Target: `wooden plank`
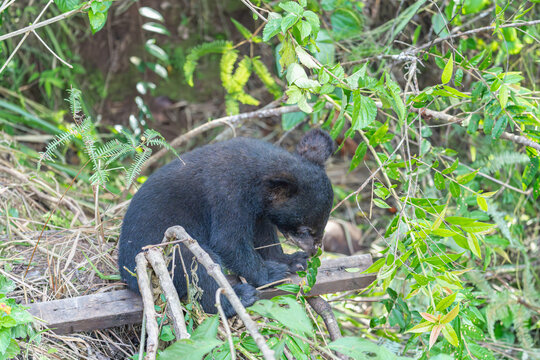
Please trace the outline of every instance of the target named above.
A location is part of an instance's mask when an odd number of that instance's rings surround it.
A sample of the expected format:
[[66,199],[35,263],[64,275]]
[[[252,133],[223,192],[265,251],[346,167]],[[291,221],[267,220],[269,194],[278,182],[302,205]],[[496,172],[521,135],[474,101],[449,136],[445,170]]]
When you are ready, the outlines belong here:
[[[46,326],[58,334],[66,334],[83,331],[88,331],[113,327],[128,324],[140,323],[142,319],[142,302],[140,296],[128,290],[121,290],[111,292],[95,294],[78,297],[31,304],[29,312],[45,322]],[[323,260],[321,266],[318,271],[317,282],[308,295],[318,295],[365,288],[375,279],[374,275],[360,274],[372,264],[371,255],[356,255],[354,256]],[[267,299],[286,293],[273,287],[261,291],[260,297]],[[298,284],[303,280],[294,274],[288,282]],[[236,279],[230,279],[233,283],[239,281]]]
[[36,317],[45,321],[47,327],[54,330],[56,334],[66,334],[83,331],[88,331],[141,322],[142,318],[142,301],[139,295],[127,290],[120,290],[111,292],[95,294],[77,297],[31,304],[29,312]]

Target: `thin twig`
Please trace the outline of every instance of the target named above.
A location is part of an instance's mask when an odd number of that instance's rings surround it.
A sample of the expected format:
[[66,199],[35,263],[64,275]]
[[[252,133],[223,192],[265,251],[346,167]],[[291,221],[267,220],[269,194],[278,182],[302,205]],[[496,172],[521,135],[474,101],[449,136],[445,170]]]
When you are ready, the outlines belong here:
[[235,360],[236,358],[236,353],[233,341],[231,332],[226,315],[221,304],[221,295],[224,290],[223,288],[219,288],[216,292],[215,298],[216,304],[216,306],[221,317],[229,344],[230,350],[231,360]]
[[[426,108],[412,108],[413,111],[418,113],[422,115],[426,115],[448,123],[456,123],[461,124],[465,119],[460,118],[443,112],[431,110]],[[511,141],[515,143],[527,146],[534,148],[540,151],[540,144],[533,141],[525,137],[506,132],[503,132],[500,137],[507,140]]]
[[[0,41],[1,41],[23,34],[27,34],[37,29],[48,25],[62,20],[69,17],[78,12],[83,12],[91,6],[88,2],[81,8],[75,9],[64,13],[52,18],[43,21],[26,27],[12,32],[4,35],[0,36]],[[36,23],[39,19],[39,15],[35,21]],[[49,2],[52,3],[52,1]]]
[[[19,42],[8,58],[0,69],[0,75],[3,71],[11,61],[12,59],[26,39],[30,33],[31,32],[27,32],[24,36]],[[46,10],[53,2],[53,0],[49,0],[49,1],[44,7],[37,17],[36,16],[35,22],[39,21],[39,20]],[[0,36],[0,41],[4,40],[3,38],[10,34],[8,34],[4,36]]]
[[35,31],[31,31],[46,48],[49,52],[61,62],[65,65],[72,69],[73,67],[73,66],[64,60],[52,50],[40,36]]
[[420,51],[424,49],[429,48],[435,45],[440,43],[457,37],[461,37],[484,31],[493,30],[497,28],[508,28],[524,26],[530,26],[540,24],[540,20],[534,20],[526,22],[506,24],[496,27],[495,25],[491,25],[470,30],[460,33],[448,35],[449,36],[439,38],[421,46],[402,52],[406,55],[410,55],[415,54]]

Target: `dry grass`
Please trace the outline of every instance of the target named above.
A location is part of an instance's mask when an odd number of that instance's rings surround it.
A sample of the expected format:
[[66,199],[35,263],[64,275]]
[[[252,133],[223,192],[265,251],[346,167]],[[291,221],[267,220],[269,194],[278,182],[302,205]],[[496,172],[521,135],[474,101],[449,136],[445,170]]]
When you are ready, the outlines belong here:
[[[120,289],[124,286],[117,280],[109,280],[117,274],[116,247],[122,215],[127,203],[114,207],[111,202],[100,201],[100,210],[104,224],[105,243],[101,242],[93,220],[88,214],[94,214],[94,204],[91,187],[81,181],[75,183],[59,204],[59,200],[65,190],[65,184],[71,182],[64,173],[50,168],[42,169],[38,175],[34,164],[29,164],[27,156],[10,147],[10,139],[4,135],[0,142],[0,262],[0,273],[14,281],[18,288],[9,295],[22,304],[66,298]],[[21,341],[22,358],[81,359],[126,359],[138,350],[140,326],[124,326],[118,328],[61,336],[45,331],[40,337],[28,343]],[[41,238],[40,233],[51,211],[54,212]],[[36,249],[32,262],[28,267],[34,248]]]

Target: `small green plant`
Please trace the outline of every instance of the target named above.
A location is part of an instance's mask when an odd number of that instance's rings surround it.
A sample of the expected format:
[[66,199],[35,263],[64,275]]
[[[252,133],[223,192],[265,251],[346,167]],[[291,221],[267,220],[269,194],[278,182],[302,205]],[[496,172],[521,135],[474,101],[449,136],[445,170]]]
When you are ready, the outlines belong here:
[[21,351],[17,340],[27,340],[33,338],[35,332],[32,327],[33,319],[32,315],[22,306],[17,304],[15,300],[7,297],[7,294],[14,290],[15,286],[13,282],[4,276],[0,274],[0,360],[15,358]]
[[70,89],[68,98],[74,123],[68,130],[57,135],[47,146],[45,152],[42,152],[38,163],[38,169],[44,160],[52,161],[54,154],[58,147],[76,139],[82,140],[87,157],[86,164],[91,163],[93,172],[90,178],[91,185],[105,187],[111,171],[119,169],[112,166],[115,162],[128,156],[133,156],[133,162],[126,172],[126,187],[130,186],[140,171],[145,162],[152,154],[151,146],[158,146],[168,149],[177,155],[176,151],[172,148],[158,132],[150,129],[145,130],[143,134],[138,138],[125,131],[121,131],[127,141],[115,139],[102,144],[95,134],[95,126],[91,119],[82,113],[82,104],[81,91],[77,89]]

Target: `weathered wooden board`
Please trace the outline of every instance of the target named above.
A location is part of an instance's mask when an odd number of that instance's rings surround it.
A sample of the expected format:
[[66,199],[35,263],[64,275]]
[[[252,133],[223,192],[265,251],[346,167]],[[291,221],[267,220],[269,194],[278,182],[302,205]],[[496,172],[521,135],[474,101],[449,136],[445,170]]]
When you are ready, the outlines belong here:
[[[46,326],[58,334],[67,334],[82,331],[88,331],[113,327],[122,325],[139,323],[142,319],[142,301],[139,295],[127,290],[110,292],[52,301],[31,304],[29,310],[31,314],[43,320]],[[367,275],[360,273],[372,264],[371,255],[356,255],[354,256],[323,260],[318,272],[317,282],[308,295],[318,295],[365,288],[374,280],[375,276],[371,274]],[[261,291],[261,298],[269,299],[285,293],[275,288],[269,288]],[[288,282],[299,284],[303,280],[294,274]]]

